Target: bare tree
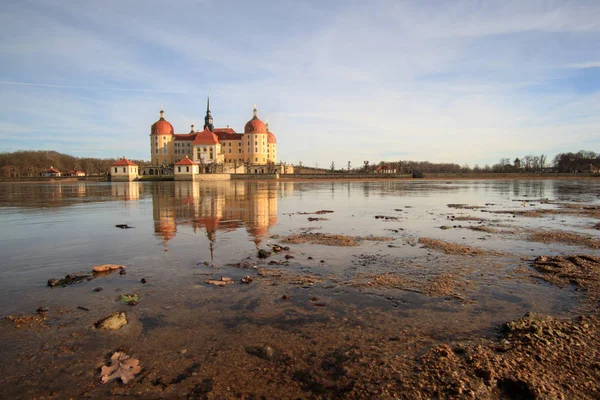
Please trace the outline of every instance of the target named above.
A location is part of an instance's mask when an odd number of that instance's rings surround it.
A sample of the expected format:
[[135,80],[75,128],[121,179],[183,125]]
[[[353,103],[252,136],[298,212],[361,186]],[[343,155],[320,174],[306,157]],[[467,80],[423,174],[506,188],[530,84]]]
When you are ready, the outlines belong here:
[[335,163],[336,162],[332,161],[330,167],[331,172],[334,172],[335,170]]
[[368,160],[363,162],[364,164],[364,171],[367,172],[368,172],[369,165],[369,161]]

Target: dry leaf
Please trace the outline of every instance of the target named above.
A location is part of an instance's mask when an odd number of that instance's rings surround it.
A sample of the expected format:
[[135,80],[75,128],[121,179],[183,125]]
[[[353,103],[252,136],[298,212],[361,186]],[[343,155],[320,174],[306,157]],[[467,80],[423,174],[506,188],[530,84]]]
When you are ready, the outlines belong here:
[[205,280],[205,283],[212,284],[212,285],[221,286],[221,287],[234,282],[231,278],[227,277],[221,277],[221,279],[219,280]]
[[106,264],[104,265],[97,265],[93,267],[93,272],[106,272],[115,270],[120,269],[124,269],[125,267],[126,266],[110,264]]
[[141,371],[140,362],[139,360],[131,357],[123,352],[115,352],[111,357],[111,361],[110,365],[102,366],[101,373],[101,377],[102,383],[107,383],[120,378],[125,385],[137,374]]

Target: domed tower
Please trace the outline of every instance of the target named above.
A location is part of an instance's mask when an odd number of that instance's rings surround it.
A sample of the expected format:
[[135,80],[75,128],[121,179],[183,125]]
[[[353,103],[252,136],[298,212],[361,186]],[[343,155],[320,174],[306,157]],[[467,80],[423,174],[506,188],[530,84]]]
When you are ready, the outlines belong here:
[[265,124],[258,118],[256,104],[253,110],[253,118],[247,122],[244,129],[243,142],[244,154],[246,158],[252,164],[264,165],[268,162],[267,153],[268,153],[267,140],[268,132]]
[[173,127],[164,117],[164,112],[161,108],[159,120],[154,123],[151,127],[150,139],[151,141],[151,161],[152,165],[168,165],[173,163],[173,149],[174,131]]
[[276,149],[277,145],[276,136],[269,129],[268,119],[266,124],[267,134],[267,159],[269,162],[276,163]]

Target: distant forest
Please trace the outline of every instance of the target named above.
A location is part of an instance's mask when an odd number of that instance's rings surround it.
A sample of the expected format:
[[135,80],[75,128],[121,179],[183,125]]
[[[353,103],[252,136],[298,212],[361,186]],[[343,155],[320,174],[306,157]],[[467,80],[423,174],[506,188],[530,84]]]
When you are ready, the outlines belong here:
[[[328,171],[361,173],[368,172],[390,172],[403,174],[417,171],[423,173],[465,173],[469,172],[480,173],[520,173],[553,172],[569,173],[592,172],[598,173],[600,166],[600,154],[590,151],[582,150],[576,153],[569,152],[557,154],[552,161],[548,160],[546,155],[529,155],[513,158],[502,158],[497,164],[480,166],[476,163],[472,168],[467,164],[461,165],[453,163],[434,163],[426,161],[381,161],[377,163],[366,161],[362,165],[353,167],[349,161],[347,165],[337,167],[333,161],[329,167]],[[305,169],[313,169],[309,167],[303,167],[300,161],[299,166]]]
[[[341,172],[363,172],[375,173],[380,172],[407,173],[418,171],[422,173],[460,173],[473,172],[485,173],[489,172],[502,173],[563,172],[561,173],[599,172],[600,164],[600,154],[590,151],[582,150],[576,153],[558,153],[551,162],[545,155],[536,156],[530,155],[513,158],[502,158],[497,164],[480,166],[476,164],[473,167],[451,163],[434,163],[426,161],[382,161],[378,163],[372,163],[365,161],[362,165],[353,167],[350,162],[343,166],[336,166],[334,162],[327,168],[311,168],[303,165],[300,161],[297,166],[306,170],[313,170]],[[37,177],[52,166],[62,172],[66,172],[70,170],[79,170],[91,175],[99,175],[106,174],[110,167],[117,159],[80,158],[54,151],[19,151],[0,153],[0,177]],[[148,165],[145,160],[131,160],[141,166]]]
[[[10,153],[5,152],[0,154],[0,176],[5,177],[36,177],[41,175],[41,173],[52,167],[64,173],[70,170],[77,170],[82,171],[89,175],[99,175],[106,174],[111,164],[118,160],[116,159],[81,158],[53,151],[18,151]],[[146,161],[136,160],[131,160],[141,166],[145,165]]]

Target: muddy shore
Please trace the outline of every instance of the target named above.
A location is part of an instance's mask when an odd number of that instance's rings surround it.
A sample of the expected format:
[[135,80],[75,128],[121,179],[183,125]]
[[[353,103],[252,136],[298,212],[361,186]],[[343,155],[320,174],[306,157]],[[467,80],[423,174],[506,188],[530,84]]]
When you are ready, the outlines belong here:
[[[92,264],[69,272],[68,276],[41,276],[39,282],[51,284],[35,299],[26,299],[31,309],[2,316],[0,323],[0,387],[7,398],[188,398],[211,399],[234,398],[335,398],[594,399],[600,397],[600,256],[597,239],[588,233],[599,222],[594,203],[580,205],[565,200],[551,204],[542,198],[507,207],[491,204],[450,204],[430,217],[433,230],[418,235],[408,223],[416,212],[412,207],[391,208],[367,217],[374,234],[327,229],[339,219],[337,209],[324,220],[310,221],[312,210],[284,215],[292,228],[256,243],[256,248],[228,262],[197,260],[189,274],[150,273],[137,264],[93,269]],[[117,380],[102,384],[102,370],[119,351],[139,360],[141,368],[128,383]],[[577,229],[557,228],[555,218],[575,218]],[[529,254],[513,250],[517,242],[533,248]],[[519,212],[532,208],[552,210],[540,215]],[[140,228],[135,228],[117,232],[134,236]],[[546,217],[547,226],[536,226]],[[102,321],[112,316],[111,324]]]

